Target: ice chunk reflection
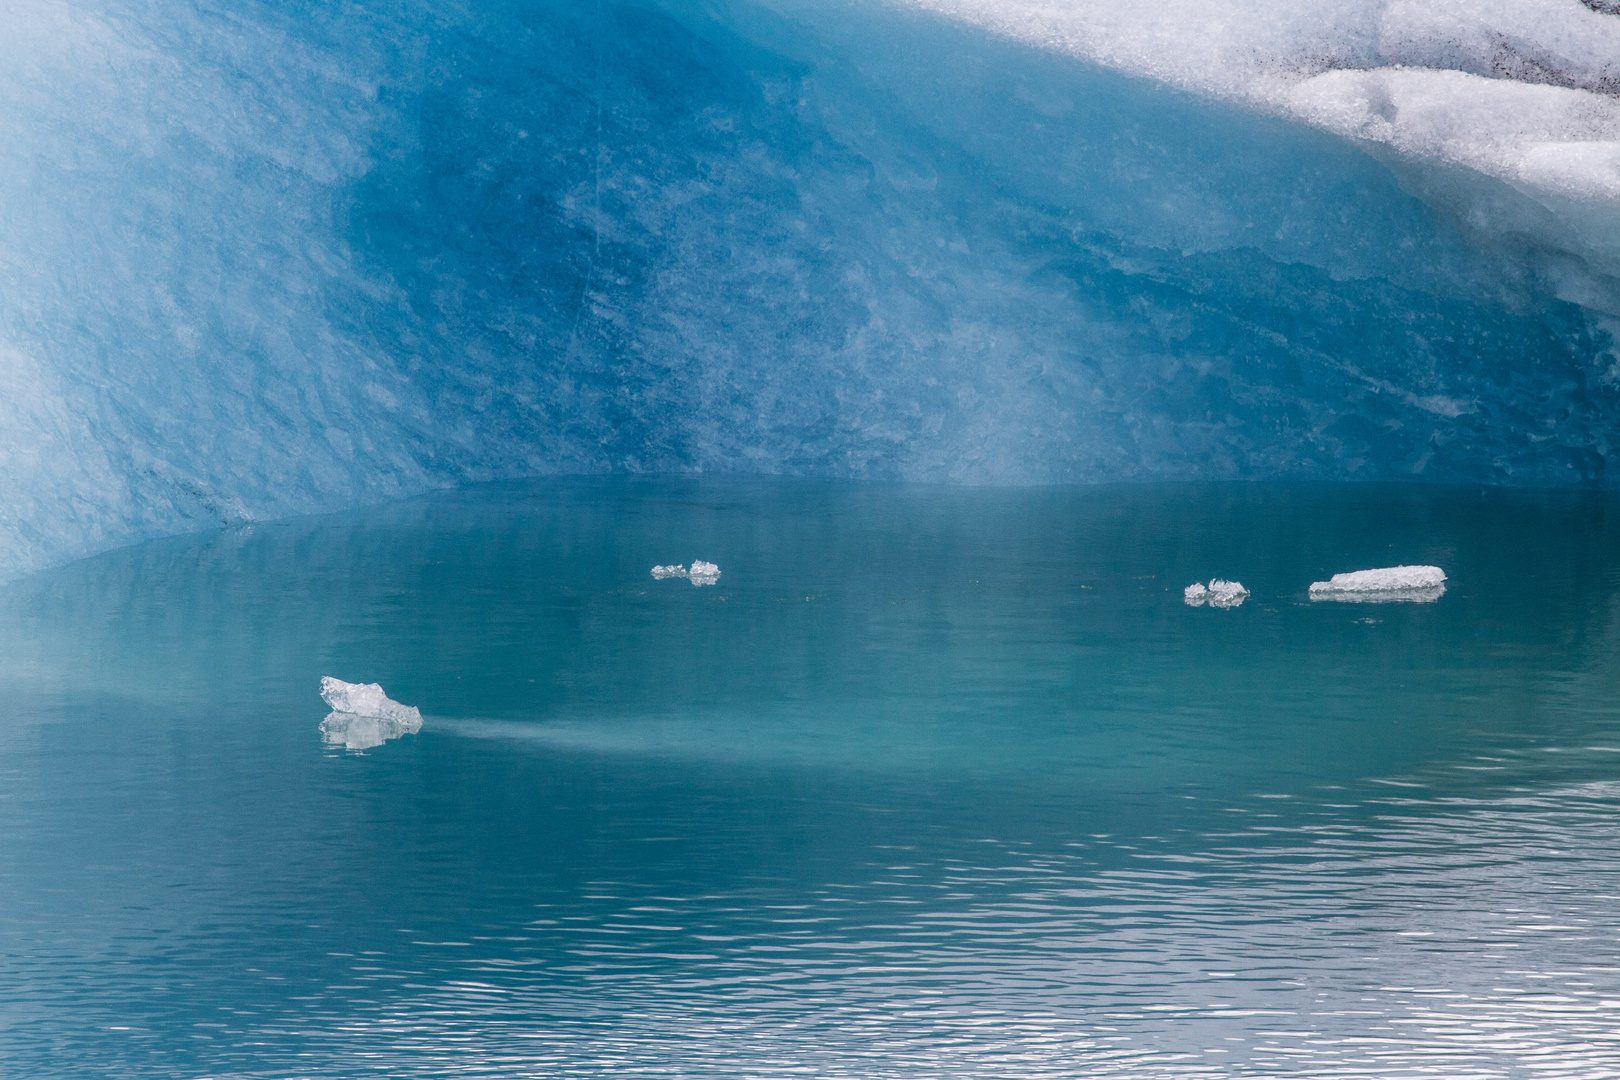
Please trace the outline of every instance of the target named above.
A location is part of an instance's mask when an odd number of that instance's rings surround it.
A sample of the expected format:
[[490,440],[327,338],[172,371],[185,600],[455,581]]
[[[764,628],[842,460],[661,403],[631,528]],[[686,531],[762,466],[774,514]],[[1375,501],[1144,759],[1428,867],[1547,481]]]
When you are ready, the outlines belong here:
[[353,750],[367,749],[378,746],[389,740],[420,731],[422,724],[420,717],[412,719],[388,718],[333,712],[320,723],[320,730],[324,743]]

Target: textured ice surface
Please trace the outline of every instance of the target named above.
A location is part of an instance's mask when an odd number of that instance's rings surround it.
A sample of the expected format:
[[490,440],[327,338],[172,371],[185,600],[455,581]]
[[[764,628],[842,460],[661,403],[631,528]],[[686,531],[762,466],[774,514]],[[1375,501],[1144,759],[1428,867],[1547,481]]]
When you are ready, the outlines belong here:
[[1217,608],[1234,608],[1241,605],[1250,595],[1249,591],[1239,582],[1213,578],[1206,585],[1202,583],[1195,583],[1184,589],[1184,600],[1187,605],[1195,607],[1206,606]]
[[1615,17],[1574,3],[1151,4],[951,2],[945,15],[906,4],[417,2],[334,5],[206,0],[17,0],[0,12],[0,578],[145,536],[378,501],[448,484],[554,472],[740,472],[979,482],[1285,477],[1614,485],[1610,442],[1620,423],[1616,364]]
[[355,684],[342,681],[330,676],[321,678],[321,697],[334,712],[420,725],[422,716],[416,707],[404,705],[387,697],[380,684]]
[[689,577],[689,572],[684,565],[675,564],[671,565],[657,565],[652,568],[651,575],[656,579],[664,579],[676,577]]
[[1441,568],[1433,566],[1400,566],[1334,574],[1329,581],[1312,583],[1308,591],[1312,599],[1324,599],[1357,601],[1395,599],[1426,601],[1437,599],[1444,593],[1446,576]]

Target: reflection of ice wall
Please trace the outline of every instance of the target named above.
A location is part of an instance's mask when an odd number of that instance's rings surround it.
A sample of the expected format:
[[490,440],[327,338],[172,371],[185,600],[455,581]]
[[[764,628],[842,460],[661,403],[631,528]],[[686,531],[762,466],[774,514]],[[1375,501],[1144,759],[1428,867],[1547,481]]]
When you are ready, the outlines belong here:
[[[150,534],[375,500],[445,483],[552,471],[725,470],[1022,482],[1192,476],[1398,477],[1603,484],[1616,415],[1614,217],[1612,18],[1570,3],[1507,6],[1483,22],[1440,5],[1330,6],[1250,21],[1201,5],[1233,31],[1222,37],[1170,2],[1186,33],[1089,25],[1086,4],[1030,10],[957,2],[945,17],[903,6],[837,5],[595,5],[479,0],[453,8],[404,0],[336,9],[316,4],[26,0],[0,12],[0,575]],[[1419,120],[1475,93],[1477,81],[1503,100],[1442,123]]]

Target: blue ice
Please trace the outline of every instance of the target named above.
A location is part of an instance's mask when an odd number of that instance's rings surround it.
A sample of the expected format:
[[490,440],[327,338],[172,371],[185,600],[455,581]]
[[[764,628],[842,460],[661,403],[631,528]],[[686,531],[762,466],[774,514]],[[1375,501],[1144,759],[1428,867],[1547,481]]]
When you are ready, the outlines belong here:
[[1341,5],[1103,4],[654,2],[632,5],[474,0],[462,5],[22,0],[0,16],[0,578],[148,536],[380,501],[443,485],[547,473],[740,472],[991,483],[1274,477],[1610,486],[1620,308],[1620,113],[1613,96],[1620,17],[1576,0]]

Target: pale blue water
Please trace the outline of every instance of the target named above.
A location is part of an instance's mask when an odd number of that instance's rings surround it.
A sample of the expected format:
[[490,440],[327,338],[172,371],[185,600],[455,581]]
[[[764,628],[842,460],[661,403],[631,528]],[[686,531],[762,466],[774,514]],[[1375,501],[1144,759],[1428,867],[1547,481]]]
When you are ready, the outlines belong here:
[[[1412,487],[1239,485],[1007,490],[726,481],[582,481],[469,490],[371,511],[146,543],[14,583],[0,601],[0,1075],[77,1077],[640,1076],[1610,1076],[1620,1073],[1620,637],[1620,500],[1598,496]],[[379,682],[426,715],[422,732],[361,753],[323,747],[318,679]],[[1309,604],[1305,586],[1336,571],[1408,562],[1443,565],[1452,583],[1429,605]],[[1180,588],[1217,574],[1242,579],[1254,596],[1234,612],[1185,608]],[[699,558],[722,566],[717,587],[650,579],[650,566]]]

